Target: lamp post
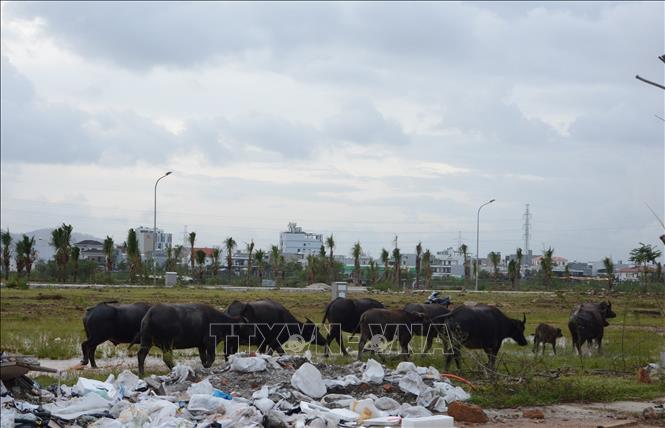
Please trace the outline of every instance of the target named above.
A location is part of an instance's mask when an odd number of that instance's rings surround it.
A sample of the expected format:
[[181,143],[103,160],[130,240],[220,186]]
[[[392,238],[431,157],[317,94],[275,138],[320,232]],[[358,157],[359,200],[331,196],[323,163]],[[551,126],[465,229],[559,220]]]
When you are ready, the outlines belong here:
[[153,285],[156,285],[156,262],[155,258],[156,244],[156,212],[157,204],[156,200],[157,196],[157,185],[159,181],[172,173],[172,171],[168,171],[162,176],[156,180],[154,190],[154,213],[153,236],[152,250],[153,272]]
[[478,291],[479,265],[479,220],[480,210],[485,206],[494,202],[496,200],[491,198],[491,200],[483,204],[478,208],[477,215],[477,236],[476,255],[476,259],[475,264],[476,268],[475,281],[475,291]]

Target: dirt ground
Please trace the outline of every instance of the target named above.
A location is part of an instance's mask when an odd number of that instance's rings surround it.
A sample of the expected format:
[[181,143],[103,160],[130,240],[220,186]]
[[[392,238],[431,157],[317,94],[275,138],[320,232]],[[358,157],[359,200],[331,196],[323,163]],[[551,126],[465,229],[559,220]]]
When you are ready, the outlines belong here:
[[[490,422],[481,426],[494,427],[511,427],[526,428],[530,427],[577,428],[604,428],[665,426],[665,414],[661,410],[660,417],[652,419],[644,417],[644,410],[665,403],[665,397],[648,402],[624,401],[605,403],[576,403],[538,407],[527,407],[515,409],[485,410],[490,418]],[[533,409],[542,410],[545,419],[528,419],[523,416],[523,411]],[[474,424],[457,423],[461,426],[469,426]]]

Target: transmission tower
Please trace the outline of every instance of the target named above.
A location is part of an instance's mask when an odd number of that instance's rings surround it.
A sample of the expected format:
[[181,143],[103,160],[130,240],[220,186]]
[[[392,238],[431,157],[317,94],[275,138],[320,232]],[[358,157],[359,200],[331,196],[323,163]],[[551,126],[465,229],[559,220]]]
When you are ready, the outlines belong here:
[[530,225],[531,215],[529,207],[529,204],[526,204],[526,208],[523,217],[524,221],[523,228],[524,250],[524,254],[528,257],[529,253],[530,230],[531,224]]

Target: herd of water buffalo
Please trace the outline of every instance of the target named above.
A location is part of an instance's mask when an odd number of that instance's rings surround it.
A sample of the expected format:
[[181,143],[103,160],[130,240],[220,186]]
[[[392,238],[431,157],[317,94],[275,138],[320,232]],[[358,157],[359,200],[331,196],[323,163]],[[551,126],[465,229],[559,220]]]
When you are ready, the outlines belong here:
[[[327,304],[321,325],[317,325],[308,319],[301,323],[284,305],[270,299],[247,302],[234,301],[223,312],[205,304],[161,304],[104,302],[87,309],[83,319],[87,339],[82,343],[83,363],[96,367],[95,358],[96,347],[107,340],[116,345],[120,343],[139,344],[138,359],[139,374],[143,375],[145,359],[152,345],[160,348],[168,368],[173,368],[172,349],[197,348],[204,368],[213,365],[217,345],[224,340],[225,358],[237,352],[240,344],[257,346],[259,352],[271,352],[284,353],[283,345],[296,337],[305,342],[323,346],[327,356],[333,340],[337,341],[342,353],[347,354],[342,332],[359,334],[358,353],[359,360],[373,338],[378,336],[388,341],[398,340],[403,356],[409,355],[408,345],[413,335],[426,336],[424,353],[429,351],[435,338],[440,337],[450,352],[446,352],[446,370],[453,358],[460,369],[460,346],[484,350],[488,356],[488,367],[493,370],[496,356],[504,339],[510,338],[522,346],[528,345],[525,335],[526,314],[521,320],[509,318],[495,306],[480,304],[471,306],[461,305],[449,310],[448,303],[407,304],[403,309],[388,309],[379,301],[367,298],[354,299],[340,297]],[[581,345],[587,341],[590,347],[595,340],[600,353],[604,329],[608,324],[607,319],[616,316],[609,302],[579,304],[572,312],[568,324],[574,346],[581,355]],[[540,323],[535,330],[533,351],[537,352],[539,345],[551,344],[556,354],[555,341],[562,336],[562,329]],[[323,337],[320,330],[327,321],[327,337]]]

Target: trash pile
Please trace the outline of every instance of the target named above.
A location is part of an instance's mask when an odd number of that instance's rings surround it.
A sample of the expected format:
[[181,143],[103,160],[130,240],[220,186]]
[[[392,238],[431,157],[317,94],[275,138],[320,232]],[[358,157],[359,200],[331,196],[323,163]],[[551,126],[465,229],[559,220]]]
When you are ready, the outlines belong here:
[[77,426],[101,428],[132,427],[341,427],[383,426],[422,427],[426,426],[453,427],[453,418],[445,415],[451,402],[469,400],[470,395],[460,387],[443,378],[435,367],[419,367],[410,362],[402,362],[393,371],[372,359],[347,365],[313,364],[308,353],[304,356],[272,356],[257,354],[235,354],[223,365],[208,369],[194,369],[185,365],[176,365],[169,375],[140,378],[127,370],[101,381],[80,377],[73,387],[52,385],[49,395],[42,395],[41,404],[19,399],[3,388],[2,395],[2,427],[11,427],[27,418],[46,426],[51,422],[59,426]]

